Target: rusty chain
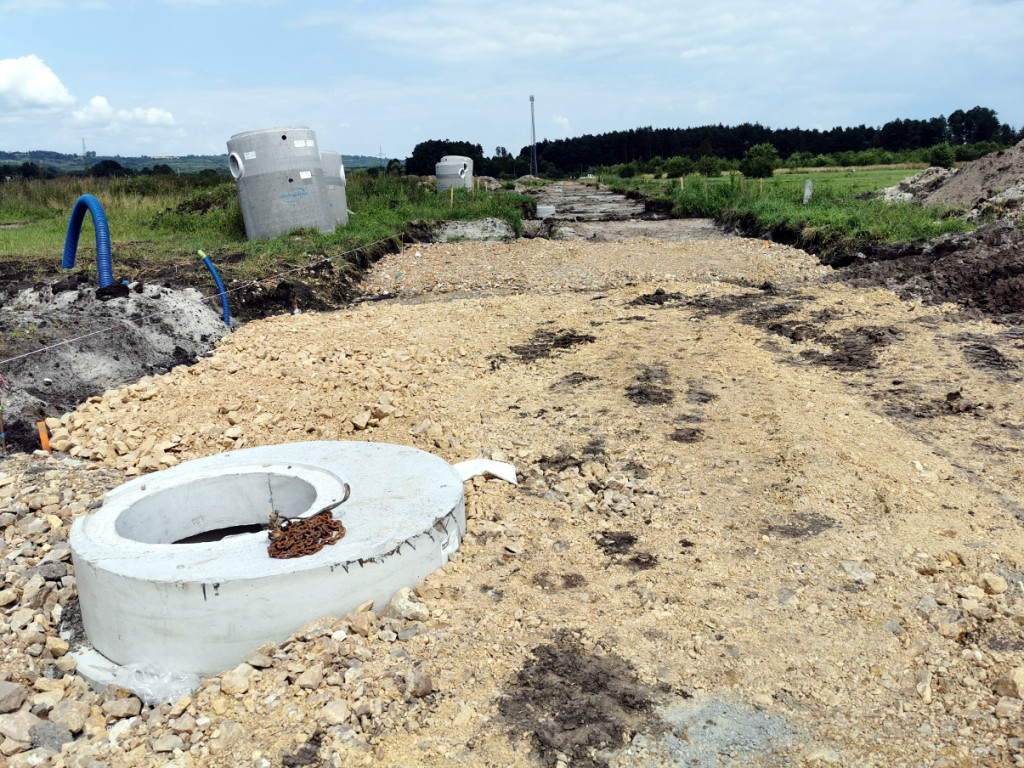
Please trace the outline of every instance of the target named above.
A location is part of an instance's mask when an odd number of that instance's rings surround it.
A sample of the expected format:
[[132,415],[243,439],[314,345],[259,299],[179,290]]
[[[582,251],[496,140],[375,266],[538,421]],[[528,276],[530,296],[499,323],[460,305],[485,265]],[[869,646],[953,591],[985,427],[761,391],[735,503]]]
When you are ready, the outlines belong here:
[[326,509],[310,517],[301,519],[283,519],[272,513],[268,529],[270,541],[267,552],[271,558],[284,559],[306,556],[313,554],[341,539],[345,534],[345,528],[341,521],[333,519],[331,509]]

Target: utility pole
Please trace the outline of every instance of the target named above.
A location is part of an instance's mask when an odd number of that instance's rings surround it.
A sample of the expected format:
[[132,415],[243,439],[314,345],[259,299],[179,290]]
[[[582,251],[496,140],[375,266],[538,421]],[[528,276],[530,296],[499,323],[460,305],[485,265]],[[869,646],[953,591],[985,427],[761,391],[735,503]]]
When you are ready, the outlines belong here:
[[538,174],[537,160],[535,127],[534,104],[534,96],[530,94],[531,126],[531,168],[530,172],[533,176]]

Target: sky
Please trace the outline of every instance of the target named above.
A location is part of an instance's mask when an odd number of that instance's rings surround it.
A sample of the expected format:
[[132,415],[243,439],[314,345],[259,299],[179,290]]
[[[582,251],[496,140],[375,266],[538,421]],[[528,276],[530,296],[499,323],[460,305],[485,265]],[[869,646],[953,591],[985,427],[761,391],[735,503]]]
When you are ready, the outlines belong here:
[[311,127],[322,150],[404,159],[420,141],[443,139],[480,144],[488,157],[500,146],[514,153],[531,143],[531,95],[535,97],[533,123],[538,142],[647,126],[665,128],[756,123],[772,128],[878,127],[893,119],[926,119],[979,105],[996,111],[1001,122],[1024,128],[1024,0],[558,0],[4,0],[0,0],[0,151],[46,150],[79,155],[83,146],[101,156],[154,157],[227,153],[226,143],[235,133],[289,126]]

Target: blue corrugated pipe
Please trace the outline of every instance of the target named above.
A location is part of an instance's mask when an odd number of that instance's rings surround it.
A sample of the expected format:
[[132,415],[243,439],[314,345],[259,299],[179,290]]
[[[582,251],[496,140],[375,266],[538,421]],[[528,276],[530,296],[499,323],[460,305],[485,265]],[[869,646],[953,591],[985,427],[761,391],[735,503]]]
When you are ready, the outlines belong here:
[[109,231],[105,213],[98,199],[89,194],[82,194],[74,205],[68,227],[63,254],[62,267],[69,270],[75,266],[76,255],[80,232],[86,211],[91,212],[94,224],[96,238],[97,266],[100,289],[113,285]]
[[196,252],[202,257],[204,262],[214,279],[220,295],[224,322],[230,329],[230,315],[227,294],[218,272],[209,257],[201,249]]

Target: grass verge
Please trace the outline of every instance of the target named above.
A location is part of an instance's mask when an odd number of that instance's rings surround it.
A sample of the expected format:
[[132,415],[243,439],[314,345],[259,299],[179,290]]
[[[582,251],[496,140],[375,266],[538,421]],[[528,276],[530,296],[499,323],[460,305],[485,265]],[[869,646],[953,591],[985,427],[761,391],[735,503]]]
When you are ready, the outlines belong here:
[[[923,241],[950,232],[969,231],[977,227],[942,207],[925,207],[915,203],[887,203],[874,197],[875,190],[894,185],[911,173],[906,169],[879,168],[861,172],[837,171],[802,175],[793,173],[781,174],[769,179],[748,179],[735,175],[718,178],[689,177],[682,179],[625,179],[602,177],[602,182],[621,192],[641,195],[676,217],[698,216],[712,218],[749,236],[760,236],[768,232],[773,239],[821,254],[852,252],[873,244]],[[803,205],[804,185],[807,179],[813,180],[813,193],[809,203]]]
[[[271,240],[248,241],[246,237],[235,183],[217,183],[191,176],[150,176],[120,179],[62,177],[50,180],[16,181],[4,184],[0,204],[0,258],[6,265],[4,280],[30,279],[59,274],[70,213],[79,195],[89,193],[100,201],[108,222],[115,279],[150,280],[179,276],[187,283],[191,274],[206,283],[196,251],[203,248],[228,279],[257,279],[300,265],[338,256],[354,269],[369,264],[380,244],[397,243],[415,222],[419,227],[449,220],[472,220],[495,217],[506,221],[517,235],[521,234],[523,216],[535,213],[535,199],[525,195],[457,190],[453,197],[414,177],[375,176],[356,171],[348,176],[347,201],[351,212],[349,225],[329,234],[301,229]],[[95,278],[95,231],[91,216],[84,217],[75,268]]]

